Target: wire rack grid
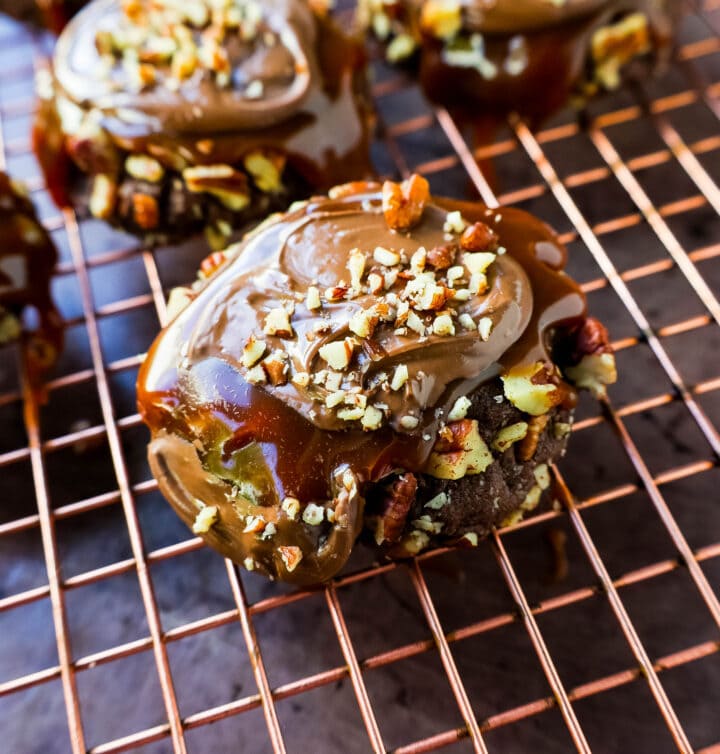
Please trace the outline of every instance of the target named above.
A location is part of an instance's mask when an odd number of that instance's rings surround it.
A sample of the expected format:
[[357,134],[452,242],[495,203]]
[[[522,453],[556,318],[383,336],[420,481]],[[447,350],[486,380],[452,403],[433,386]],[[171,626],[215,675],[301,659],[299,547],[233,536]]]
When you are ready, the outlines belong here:
[[374,564],[361,552],[352,568],[322,589],[293,591],[263,582],[215,556],[169,517],[143,459],[145,435],[134,406],[133,384],[143,353],[164,317],[167,289],[192,277],[197,249],[146,251],[115,232],[52,208],[28,144],[34,64],[48,45],[14,23],[0,22],[0,166],[26,179],[62,254],[53,283],[65,317],[68,348],[49,387],[48,406],[37,406],[28,387],[21,353],[15,370],[10,348],[0,356],[0,481],[4,503],[0,523],[0,723],[9,752],[55,752],[366,751],[408,754],[443,749],[457,751],[650,751],[720,753],[720,624],[719,401],[720,177],[720,2],[689,5],[675,62],[665,78],[600,102],[584,130],[566,113],[535,133],[516,117],[492,145],[473,150],[447,111],[429,109],[411,79],[376,62],[374,92],[380,119],[375,161],[384,174],[426,173],[438,193],[481,197],[487,204],[512,203],[539,212],[557,227],[571,250],[570,269],[582,282],[593,310],[611,323],[622,381],[601,406],[585,400],[573,432],[570,457],[555,470],[562,507],[498,532],[470,554],[436,549],[409,563]]

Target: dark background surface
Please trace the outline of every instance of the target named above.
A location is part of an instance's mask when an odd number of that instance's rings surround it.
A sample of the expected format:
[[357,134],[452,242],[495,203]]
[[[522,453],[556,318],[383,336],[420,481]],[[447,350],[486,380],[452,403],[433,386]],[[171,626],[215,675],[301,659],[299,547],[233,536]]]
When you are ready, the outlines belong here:
[[[61,263],[53,288],[67,323],[67,346],[40,421],[50,505],[63,513],[56,523],[56,540],[72,654],[84,669],[77,671],[78,699],[88,747],[167,722],[154,657],[148,649],[86,669],[88,655],[148,637],[149,631],[94,377],[88,334],[67,228],[42,187],[28,140],[32,104],[33,44],[24,27],[0,17],[0,130],[9,171],[30,180],[34,198],[61,251]],[[720,633],[686,568],[676,565],[678,553],[620,439],[592,399],[583,399],[578,418],[589,420],[574,434],[562,471],[580,505],[581,516],[651,660],[670,665],[675,654],[696,647],[700,659],[660,670],[659,678],[694,748],[720,751]],[[152,486],[145,458],[146,431],[135,414],[134,391],[138,354],[146,351],[159,325],[148,274],[155,267],[128,239],[91,220],[80,226],[104,361],[163,631],[236,609],[223,560],[208,549],[191,546],[166,559],[161,549],[188,540],[189,534]],[[492,717],[553,695],[489,543],[475,550],[440,555],[422,562],[422,570],[477,719],[492,721],[485,739],[490,752],[567,752],[575,749],[556,706],[504,726]],[[566,111],[545,127],[539,139],[546,155],[595,231],[681,375],[716,428],[720,423],[720,330],[651,227],[634,217],[638,210],[587,135],[570,127],[574,118]],[[569,272],[587,286],[591,311],[607,323],[618,346],[619,383],[610,396],[712,587],[720,593],[720,473],[714,453],[615,292],[606,284],[592,254],[580,240],[571,240]],[[501,538],[567,691],[638,666],[567,514],[502,534]],[[717,214],[663,141],[656,121],[636,110],[635,96],[626,91],[593,104],[592,115],[619,113],[599,123],[717,297],[720,292],[720,225]],[[720,24],[717,2],[705,2],[705,13],[685,18],[680,38],[705,44],[643,91],[696,153],[716,193],[720,170],[718,127],[720,45],[709,24]],[[383,138],[373,147],[378,172],[397,175],[397,155],[410,169],[424,168],[436,193],[473,198],[477,194],[440,125],[412,82],[378,64],[374,69]],[[387,749],[464,725],[436,650],[429,650],[362,673]],[[166,643],[182,717],[258,693],[239,622],[231,616],[218,626]],[[272,689],[345,664],[324,596],[322,592],[253,616]],[[433,638],[405,565],[338,590],[342,610],[359,660]],[[646,682],[639,676],[597,695],[581,695],[573,707],[595,752],[672,752],[675,748]],[[291,752],[368,752],[370,747],[348,676],[275,702],[287,748]],[[14,348],[0,350],[0,525],[37,514]],[[0,698],[0,752],[58,754],[71,751],[62,691],[58,677]],[[59,664],[50,601],[45,595],[0,612],[0,685]],[[541,216],[565,234],[573,227],[531,160],[509,131],[499,134],[493,158],[497,194]],[[30,525],[0,536],[0,601],[49,583],[38,526]],[[270,752],[271,748],[260,708],[185,732],[189,752]],[[153,254],[165,290],[191,279],[204,249],[193,243],[182,249],[161,249]],[[290,591],[242,572],[250,603]],[[568,574],[559,581],[549,542],[560,531],[567,539]],[[465,638],[451,633],[499,616],[493,628]],[[168,738],[133,749],[147,754],[173,751]],[[97,509],[72,515],[70,505],[97,498]],[[359,547],[350,571],[368,566],[371,555]],[[107,566],[112,574],[84,580],[83,575]],[[467,738],[443,750],[472,751]],[[707,85],[704,99],[695,93],[698,78]]]

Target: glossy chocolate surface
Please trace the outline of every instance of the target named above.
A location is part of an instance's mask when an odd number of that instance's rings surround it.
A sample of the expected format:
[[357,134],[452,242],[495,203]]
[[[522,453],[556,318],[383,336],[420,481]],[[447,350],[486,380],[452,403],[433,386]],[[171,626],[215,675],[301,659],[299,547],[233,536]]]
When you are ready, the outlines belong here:
[[[198,500],[217,507],[220,521],[203,534],[209,543],[239,563],[250,557],[254,567],[287,580],[308,584],[329,578],[346,560],[362,519],[363,488],[396,470],[423,471],[444,416],[457,398],[519,363],[552,362],[552,342],[563,328],[575,325],[585,317],[585,296],[562,271],[567,255],[552,231],[540,221],[516,209],[490,210],[478,204],[435,199],[425,209],[421,222],[405,234],[387,229],[378,192],[368,190],[339,199],[316,199],[260,229],[229,254],[230,260],[192,295],[192,301],[155,341],[137,381],[139,409],[153,434],[149,458],[162,490],[190,526],[198,512]],[[313,385],[251,385],[243,377],[242,350],[251,333],[268,340],[268,351],[283,346],[290,356],[291,372],[321,369],[316,353],[322,343],[343,338],[354,309],[368,303],[365,296],[323,305],[322,315],[331,329],[308,341],[316,317],[302,302],[310,285],[331,286],[344,274],[350,250],[385,245],[411,254],[420,247],[446,240],[443,226],[449,211],[460,211],[468,222],[480,221],[495,230],[504,249],[488,273],[488,291],[462,304],[463,310],[491,317],[495,326],[485,343],[475,331],[449,337],[397,334],[391,326],[379,326],[372,337],[372,358],[359,349],[350,368],[362,375],[363,390],[376,401],[378,388],[372,377],[379,369],[388,372],[401,359],[411,375],[404,390],[394,396],[383,392],[391,418],[413,408],[420,419],[417,427],[407,430],[391,419],[374,431],[363,431],[356,423],[341,431],[337,419],[311,399]],[[296,299],[293,339],[264,336],[259,313],[267,313],[279,299]],[[334,510],[333,522],[313,527],[285,515],[280,503],[288,497]],[[277,531],[265,540],[245,530],[245,518],[259,510]],[[278,546],[300,546],[304,557],[299,566],[289,574],[278,555]]]

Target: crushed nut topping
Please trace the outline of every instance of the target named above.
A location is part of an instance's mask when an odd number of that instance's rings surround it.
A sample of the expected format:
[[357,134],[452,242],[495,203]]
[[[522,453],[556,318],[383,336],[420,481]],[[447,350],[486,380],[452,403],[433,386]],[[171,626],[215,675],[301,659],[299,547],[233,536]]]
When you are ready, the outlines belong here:
[[[246,43],[253,42],[271,47],[281,43],[277,35],[271,32],[264,18],[263,4],[254,0],[191,0],[181,3],[176,0],[154,0],[150,2],[125,1],[122,5],[124,16],[113,29],[104,28],[96,31],[95,44],[109,71],[114,63],[119,63],[128,76],[130,85],[139,91],[161,84],[173,91],[198,73],[212,77],[218,87],[229,88],[233,83],[229,50],[233,36]],[[265,93],[262,81],[254,80],[245,86],[244,94],[247,99],[259,99]]]
[[300,548],[296,546],[279,546],[278,549],[284,564],[289,572],[293,572],[303,558],[303,554]]
[[493,441],[492,448],[502,453],[511,447],[515,443],[526,437],[528,430],[528,422],[519,422],[505,427],[499,430]]
[[335,341],[322,346],[319,350],[320,355],[333,369],[342,370],[347,367],[353,354],[355,345],[351,339],[347,338],[343,341]]
[[467,223],[462,216],[460,211],[455,210],[448,213],[444,224],[443,229],[446,234],[461,234],[467,228]]
[[189,191],[196,193],[205,193],[215,196],[224,206],[233,211],[242,211],[250,202],[250,194],[247,176],[229,165],[221,164],[217,165],[206,165],[186,168],[182,173],[183,179]]
[[[263,329],[248,340],[242,351],[242,364],[252,385],[293,386],[315,403],[318,411],[328,412],[343,424],[355,424],[366,431],[375,431],[390,421],[401,431],[413,432],[420,426],[422,416],[414,406],[390,407],[371,397],[378,391],[405,396],[423,393],[424,374],[415,374],[409,363],[394,364],[390,374],[367,372],[363,365],[376,359],[380,346],[373,340],[382,329],[381,339],[391,332],[398,338],[411,338],[419,341],[475,336],[484,342],[490,338],[494,323],[492,316],[479,317],[477,321],[464,309],[473,296],[485,295],[497,245],[497,235],[483,223],[468,224],[459,212],[447,213],[443,226],[446,242],[432,248],[408,248],[400,235],[397,244],[350,249],[344,265],[348,275],[322,291],[314,280],[305,290],[292,290],[268,302],[259,326]],[[406,229],[419,220],[429,197],[425,180],[414,175],[402,184],[386,184],[381,207],[374,205],[393,224]],[[220,165],[186,170],[196,189],[210,190],[206,180],[224,179],[230,175]],[[308,363],[299,364],[289,339],[301,344],[318,342],[313,350],[320,362],[312,369]],[[464,420],[470,402],[463,397],[450,410],[448,421]],[[333,311],[346,311],[346,329],[338,328],[333,319]]]
[[292,337],[293,333],[292,327],[290,323],[290,316],[287,310],[281,306],[270,310],[265,319],[264,333],[268,335],[276,335],[282,338],[288,338]]
[[305,508],[302,515],[303,521],[309,525],[316,526],[321,524],[325,516],[325,508],[314,503],[309,503]]
[[242,357],[244,366],[251,369],[262,357],[265,353],[266,349],[266,344],[262,341],[257,340],[255,337],[251,337],[243,348],[243,355]]
[[463,419],[446,425],[445,431],[440,433],[428,460],[425,473],[440,479],[459,479],[467,475],[482,473],[493,461],[493,456],[479,433],[478,420]]
[[298,516],[300,509],[300,501],[293,497],[286,497],[283,501],[281,506],[283,510],[291,520],[295,520]]
[[462,396],[456,400],[447,417],[449,421],[457,421],[466,417],[468,411],[472,404],[470,400],[465,396]]
[[390,385],[392,390],[400,390],[408,380],[409,375],[407,366],[403,364],[396,366]]
[[463,232],[460,239],[460,245],[465,251],[476,252],[486,251],[497,247],[498,236],[487,224],[480,222],[475,222],[474,224],[466,228]]
[[540,362],[532,364],[524,364],[514,368],[502,376],[505,397],[518,409],[533,416],[543,415],[560,402],[562,398],[561,392],[558,387],[547,379],[545,366]]
[[448,502],[448,496],[445,492],[441,492],[426,502],[424,505],[425,508],[429,508],[435,510],[439,510],[445,506]]

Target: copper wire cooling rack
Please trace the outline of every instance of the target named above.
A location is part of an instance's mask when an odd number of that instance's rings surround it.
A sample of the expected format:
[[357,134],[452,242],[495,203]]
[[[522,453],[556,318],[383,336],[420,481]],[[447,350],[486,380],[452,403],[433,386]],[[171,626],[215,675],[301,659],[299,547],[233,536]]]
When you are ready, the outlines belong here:
[[426,173],[436,192],[524,206],[554,224],[570,247],[570,271],[583,283],[591,308],[611,326],[622,377],[607,403],[582,402],[568,457],[556,472],[565,506],[496,533],[473,551],[431,551],[411,563],[375,565],[361,547],[350,570],[322,590],[295,591],[241,572],[190,537],[161,500],[144,460],[145,433],[134,407],[133,383],[144,351],[164,318],[166,290],[191,278],[201,252],[195,249],[144,251],[126,237],[52,207],[29,148],[33,68],[48,44],[13,22],[0,20],[0,164],[26,179],[61,252],[54,285],[66,322],[67,346],[44,407],[34,404],[23,375],[22,356],[9,347],[0,352],[0,746],[10,754],[70,752],[382,752],[469,751],[720,752],[720,435],[720,222],[720,2],[690,6],[675,63],[661,80],[595,103],[585,130],[566,112],[535,134],[515,118],[493,144],[474,152],[447,112],[430,110],[410,78],[376,63],[374,91],[381,119],[375,161],[385,174]]

